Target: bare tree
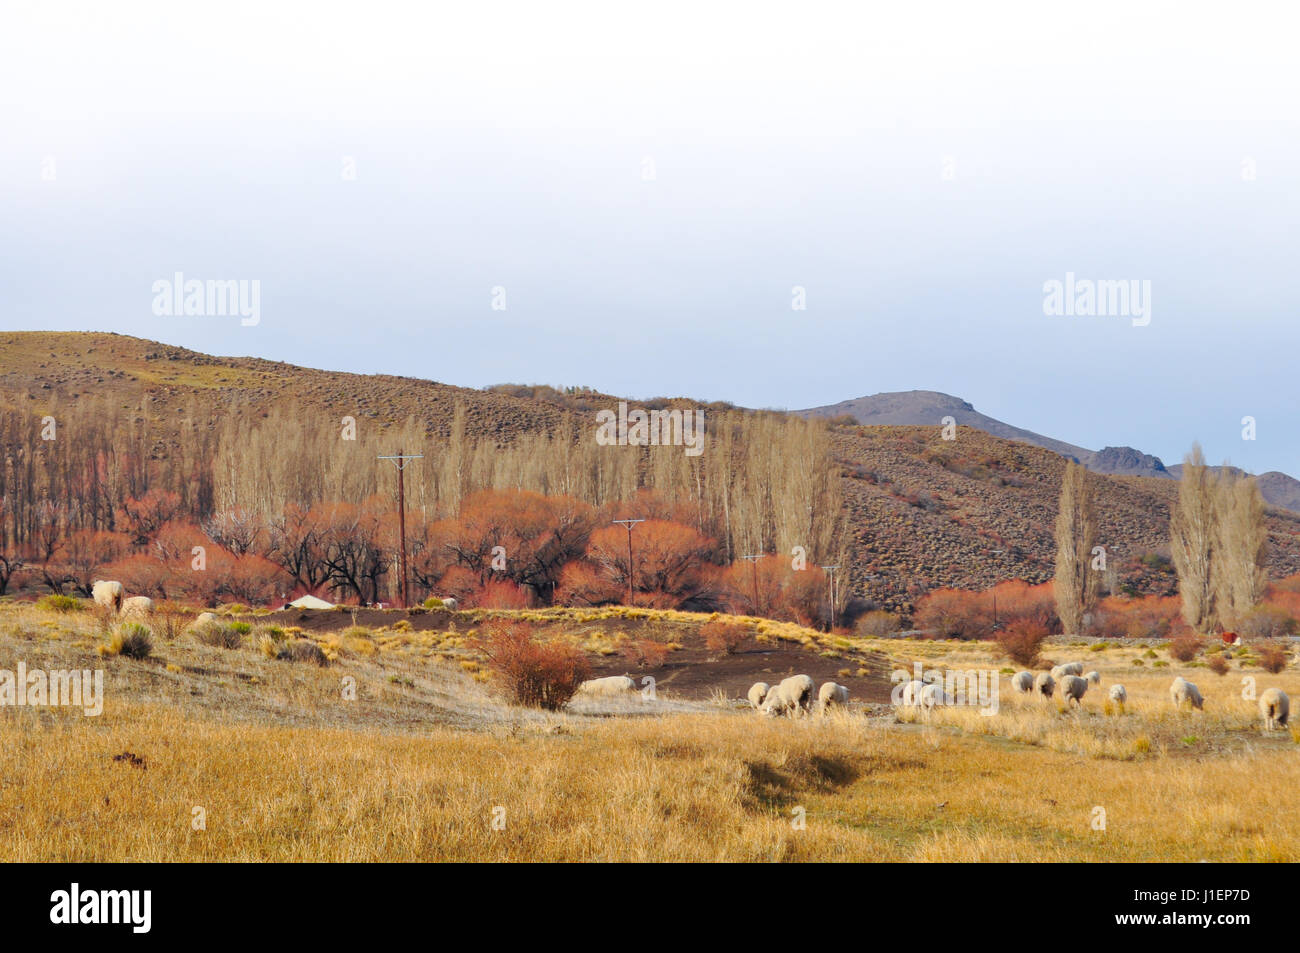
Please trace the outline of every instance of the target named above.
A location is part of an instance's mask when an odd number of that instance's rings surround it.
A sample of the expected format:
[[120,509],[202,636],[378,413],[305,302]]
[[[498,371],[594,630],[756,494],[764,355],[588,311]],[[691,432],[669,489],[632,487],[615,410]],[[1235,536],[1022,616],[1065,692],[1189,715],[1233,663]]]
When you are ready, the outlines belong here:
[[1216,535],[1216,481],[1207,466],[1199,444],[1195,444],[1185,459],[1177,498],[1171,516],[1171,548],[1173,561],[1178,575],[1183,618],[1193,628],[1202,632],[1209,631],[1217,621],[1215,568],[1214,563]]
[[1095,608],[1100,588],[1101,575],[1092,569],[1093,550],[1096,543],[1097,528],[1093,507],[1092,490],[1085,467],[1071,461],[1067,463],[1063,476],[1056,530],[1057,551],[1054,589],[1058,612],[1065,632],[1075,634],[1082,632],[1086,615]]
[[1265,520],[1265,505],[1254,478],[1244,478],[1224,467],[1219,480],[1216,493],[1216,522],[1215,593],[1219,616],[1224,624],[1232,628],[1239,627],[1262,600],[1268,580],[1265,564],[1268,542]]

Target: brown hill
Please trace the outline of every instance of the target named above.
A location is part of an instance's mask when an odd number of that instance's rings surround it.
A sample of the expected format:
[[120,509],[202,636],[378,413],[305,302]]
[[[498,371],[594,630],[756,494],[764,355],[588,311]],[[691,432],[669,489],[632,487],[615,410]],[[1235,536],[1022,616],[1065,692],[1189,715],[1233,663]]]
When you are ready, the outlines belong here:
[[[1052,534],[1064,457],[1050,450],[962,425],[955,441],[942,441],[936,426],[833,426],[835,455],[842,467],[851,549],[851,590],[891,608],[907,608],[918,595],[937,586],[984,587],[1007,577],[1040,582],[1051,578],[1054,552]],[[150,431],[163,453],[187,407],[264,411],[286,400],[327,414],[396,425],[410,417],[426,422],[435,434],[448,434],[455,404],[465,405],[467,433],[507,442],[520,433],[549,430],[569,411],[584,412],[615,400],[607,395],[518,386],[476,390],[410,378],[325,371],[254,358],[224,358],[110,333],[0,333],[0,392],[14,395],[32,413],[91,399],[126,408],[148,407]],[[1177,486],[1169,477],[1098,476],[1102,538],[1124,584],[1138,591],[1167,592],[1172,580],[1157,554],[1167,551],[1168,508]],[[1271,570],[1275,576],[1300,573],[1300,515],[1270,511]]]

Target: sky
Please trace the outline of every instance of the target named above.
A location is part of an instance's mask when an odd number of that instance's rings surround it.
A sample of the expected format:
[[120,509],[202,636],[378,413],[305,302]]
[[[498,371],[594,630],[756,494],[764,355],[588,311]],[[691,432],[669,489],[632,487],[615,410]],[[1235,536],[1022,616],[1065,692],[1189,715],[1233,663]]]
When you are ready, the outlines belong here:
[[[1296,230],[1300,180],[1300,77],[1286,4],[1109,3],[560,3],[536,4],[125,4],[7,3],[0,10],[0,330],[112,330],[222,355],[253,356],[336,370],[407,375],[476,387],[505,382],[583,385],[634,398],[680,396],[794,410],[891,390],[943,390],[1006,422],[1082,446],[1131,445],[1174,464],[1198,440],[1211,461],[1300,475]],[[257,282],[257,323],[226,314],[158,314],[155,284],[181,273],[188,280]],[[1146,314],[1045,314],[1046,286],[1073,281],[1138,282]],[[1256,418],[1256,440],[1242,439],[1246,416]]]

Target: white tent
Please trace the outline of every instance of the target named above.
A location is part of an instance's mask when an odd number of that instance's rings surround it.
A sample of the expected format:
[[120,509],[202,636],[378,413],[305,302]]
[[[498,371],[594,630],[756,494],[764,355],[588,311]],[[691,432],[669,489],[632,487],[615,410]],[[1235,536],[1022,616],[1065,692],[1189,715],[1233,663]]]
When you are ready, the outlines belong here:
[[327,602],[312,595],[305,595],[287,604],[285,608],[318,609],[322,610],[334,608],[333,604]]

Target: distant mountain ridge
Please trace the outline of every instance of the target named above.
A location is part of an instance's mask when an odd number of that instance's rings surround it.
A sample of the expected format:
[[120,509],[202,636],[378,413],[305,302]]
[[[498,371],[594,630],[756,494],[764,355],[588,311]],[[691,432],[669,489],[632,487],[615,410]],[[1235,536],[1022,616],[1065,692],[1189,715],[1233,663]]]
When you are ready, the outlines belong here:
[[[874,426],[939,426],[945,417],[952,417],[958,424],[973,427],[991,435],[1044,448],[1082,464],[1092,471],[1109,475],[1179,479],[1182,465],[1166,467],[1159,458],[1130,447],[1108,447],[1094,451],[1008,424],[977,411],[970,402],[942,392],[914,390],[902,392],[887,392],[793,412],[804,417],[832,418],[849,415],[860,424]],[[1300,513],[1300,481],[1284,473],[1272,471],[1256,476],[1261,493],[1270,505]]]

